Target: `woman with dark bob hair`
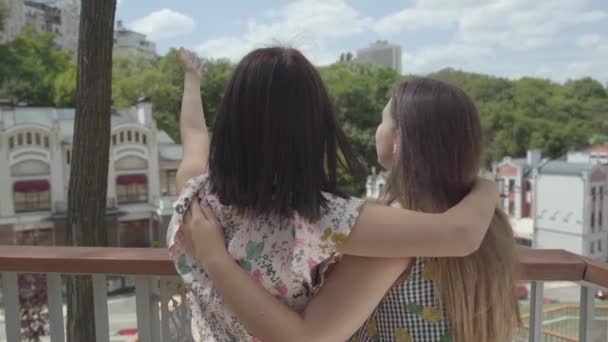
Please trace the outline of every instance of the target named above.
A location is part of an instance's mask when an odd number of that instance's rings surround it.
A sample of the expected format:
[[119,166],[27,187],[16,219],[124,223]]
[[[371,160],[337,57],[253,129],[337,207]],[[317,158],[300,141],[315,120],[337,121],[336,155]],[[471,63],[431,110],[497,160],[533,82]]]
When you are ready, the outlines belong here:
[[[206,246],[205,263],[227,251],[237,264],[272,295],[296,311],[302,310],[324,282],[325,273],[337,254],[382,258],[396,258],[414,255],[432,257],[469,255],[478,249],[492,219],[498,198],[497,188],[492,182],[477,180],[470,193],[451,208],[441,213],[424,213],[365,202],[341,191],[337,183],[337,170],[340,163],[356,179],[361,179],[364,171],[339,124],[329,96],[317,70],[299,51],[289,48],[274,47],[254,50],[242,59],[228,82],[219,108],[210,147],[200,96],[201,68],[197,68],[192,55],[182,50],[180,57],[185,70],[185,86],[180,123],[184,153],[177,175],[177,186],[180,192],[167,235],[167,242],[181,276],[191,291],[192,327],[194,338],[203,341],[256,341],[227,306],[200,261],[202,252],[196,238],[197,226],[205,218],[200,208],[217,217],[225,235],[225,245]],[[252,311],[264,316],[266,308],[261,306]],[[365,277],[381,277],[372,271]]]

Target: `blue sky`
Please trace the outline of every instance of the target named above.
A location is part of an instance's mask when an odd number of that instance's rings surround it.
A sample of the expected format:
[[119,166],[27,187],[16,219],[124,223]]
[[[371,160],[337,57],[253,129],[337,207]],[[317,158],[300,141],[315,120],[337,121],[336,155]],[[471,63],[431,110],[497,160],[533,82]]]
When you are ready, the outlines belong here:
[[465,70],[515,78],[527,75],[549,78],[557,81],[588,76],[608,83],[608,0],[412,0],[406,1],[384,0],[225,0],[221,1],[201,0],[119,0],[117,16],[128,27],[147,34],[157,45],[159,53],[164,54],[169,48],[182,46],[194,50],[202,57],[227,58],[236,61],[251,49],[276,43],[286,44],[301,49],[315,64],[326,65],[336,60],[341,52],[353,51],[381,38],[402,46],[403,73],[425,74],[448,66]]

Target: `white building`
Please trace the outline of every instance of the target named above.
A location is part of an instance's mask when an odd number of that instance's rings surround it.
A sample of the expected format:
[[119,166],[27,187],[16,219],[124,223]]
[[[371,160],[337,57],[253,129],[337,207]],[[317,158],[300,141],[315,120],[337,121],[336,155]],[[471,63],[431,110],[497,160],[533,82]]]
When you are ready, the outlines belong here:
[[55,42],[59,48],[74,51],[77,49],[80,11],[79,1],[74,0],[66,1],[59,1],[7,0],[8,14],[3,32],[0,33],[0,43],[5,43],[14,39],[21,31],[26,26],[32,26],[36,31],[43,32],[51,32],[56,35]]
[[608,144],[600,144],[591,146],[584,150],[580,151],[572,151],[568,153],[567,158],[568,162],[593,163],[598,163],[604,165],[608,165]]
[[[36,244],[64,244],[65,225],[75,109],[0,106],[0,207],[0,244],[13,244],[34,237]],[[171,212],[171,205],[176,196],[175,177],[182,151],[181,146],[174,143],[165,132],[158,130],[152,116],[151,104],[146,99],[132,107],[112,111],[112,131],[107,196],[108,220],[108,241],[111,246],[150,246],[154,240],[164,244],[164,234]]]
[[367,177],[366,186],[366,198],[371,199],[378,199],[383,195],[387,177],[388,177],[388,172],[384,171],[376,174],[376,168],[372,166],[372,174]]
[[155,43],[148,41],[145,35],[128,29],[124,27],[122,21],[118,20],[114,32],[114,49],[117,53],[126,54],[133,54],[135,53],[144,55],[149,59],[155,59],[157,56]]
[[605,260],[608,253],[608,230],[605,226],[603,215],[607,208],[606,194],[607,174],[603,166],[592,163],[577,163],[565,161],[549,161],[539,167],[535,172],[534,221],[534,248],[564,249],[577,254]]
[[390,44],[386,41],[378,41],[372,44],[368,47],[357,50],[357,60],[363,61],[382,66],[391,68],[400,73],[402,72],[402,57],[401,46]]
[[494,164],[493,171],[496,176],[499,187],[502,207],[509,216],[515,219],[529,218],[532,216],[533,196],[533,187],[532,170],[543,163],[540,150],[529,150],[527,154],[526,158],[518,158],[504,157],[502,161]]

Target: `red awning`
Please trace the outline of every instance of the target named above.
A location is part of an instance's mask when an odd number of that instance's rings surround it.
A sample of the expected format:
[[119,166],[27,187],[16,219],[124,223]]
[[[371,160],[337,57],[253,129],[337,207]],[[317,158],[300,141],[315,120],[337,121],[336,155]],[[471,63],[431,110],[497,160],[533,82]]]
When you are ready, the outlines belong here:
[[14,192],[40,192],[49,191],[50,185],[47,180],[28,180],[26,181],[19,181],[15,182],[13,188]]
[[129,175],[122,175],[117,177],[116,179],[116,183],[121,185],[136,184],[147,184],[148,182],[147,176],[143,174],[131,174]]

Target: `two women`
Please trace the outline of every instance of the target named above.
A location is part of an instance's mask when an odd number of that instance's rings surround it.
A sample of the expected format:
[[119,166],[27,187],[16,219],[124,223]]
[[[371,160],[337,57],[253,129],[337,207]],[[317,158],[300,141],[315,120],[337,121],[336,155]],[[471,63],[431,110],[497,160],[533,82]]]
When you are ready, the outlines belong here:
[[[193,332],[203,341],[250,341],[254,335],[266,340],[342,340],[351,335],[368,317],[388,289],[409,266],[420,263],[412,257],[468,256],[479,248],[495,210],[497,191],[493,183],[477,180],[473,156],[466,169],[456,171],[452,186],[440,189],[450,195],[445,198],[426,194],[417,202],[402,202],[408,196],[393,187],[404,185],[401,173],[390,180],[398,204],[414,211],[362,202],[341,192],[336,181],[337,164],[343,162],[355,177],[361,169],[337,121],[326,90],[315,68],[296,50],[280,48],[254,50],[240,62],[227,86],[219,111],[209,154],[206,150],[206,130],[196,82],[200,77],[187,54],[182,55],[187,75],[181,122],[185,157],[178,173],[178,187],[183,188],[168,233],[168,243],[176,259],[178,269],[192,290],[192,309],[196,324]],[[401,136],[395,135],[387,148],[399,153],[409,137]],[[337,253],[344,255],[323,287],[329,265],[336,261]],[[212,215],[216,215],[226,237],[225,245],[218,229],[212,229]],[[335,308],[347,308],[346,324],[339,324]],[[430,174],[416,173],[411,177],[444,175],[422,165]],[[206,218],[194,203],[205,205]],[[267,324],[274,320],[280,323],[281,330]],[[305,313],[304,320],[287,308]],[[463,149],[474,155],[476,151],[470,146]],[[427,183],[433,179],[422,179],[421,190]],[[185,179],[203,173],[186,184]],[[210,159],[208,173],[205,158],[208,154]],[[464,156],[447,156],[451,161]],[[218,235],[212,244],[210,234]],[[405,163],[401,157],[393,163]],[[444,330],[442,337],[453,334]],[[351,292],[363,295],[352,298]]]

